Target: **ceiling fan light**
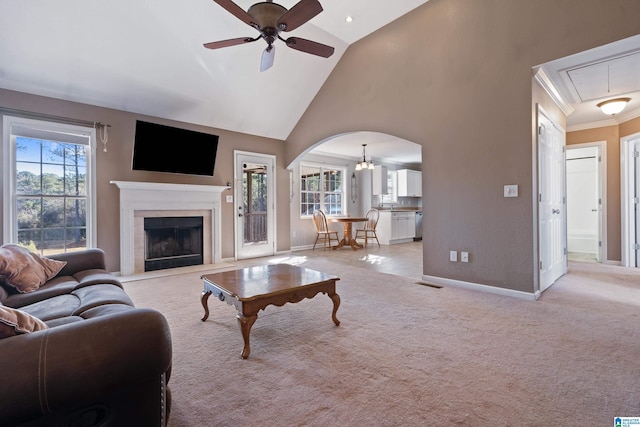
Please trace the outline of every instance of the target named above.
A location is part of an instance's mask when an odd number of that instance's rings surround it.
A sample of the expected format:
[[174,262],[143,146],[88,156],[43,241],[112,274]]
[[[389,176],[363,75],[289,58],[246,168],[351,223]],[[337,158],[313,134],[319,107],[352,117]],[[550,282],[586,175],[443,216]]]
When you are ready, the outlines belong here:
[[356,165],[355,170],[358,171],[362,170],[362,166],[360,162],[356,163]]
[[621,112],[625,108],[627,104],[632,98],[617,98],[598,103],[597,106],[601,109],[603,113],[610,115],[615,115]]
[[277,3],[264,2],[254,4],[246,12],[257,21],[256,24],[263,29],[268,27],[276,29],[278,26],[278,21],[287,10],[287,9]]
[[368,165],[368,169],[373,170],[375,168],[372,160],[370,161],[369,161]]

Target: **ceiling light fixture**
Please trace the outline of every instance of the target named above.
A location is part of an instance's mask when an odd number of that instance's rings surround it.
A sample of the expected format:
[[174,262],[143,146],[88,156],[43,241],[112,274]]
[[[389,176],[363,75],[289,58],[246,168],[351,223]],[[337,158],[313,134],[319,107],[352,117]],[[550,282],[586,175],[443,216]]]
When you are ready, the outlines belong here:
[[366,169],[370,169],[372,170],[374,169],[374,165],[372,160],[368,161],[366,159],[366,145],[368,144],[362,144],[363,149],[362,154],[363,152],[363,160],[356,163],[356,165],[355,170],[358,171]]
[[615,115],[621,112],[625,108],[627,104],[632,98],[624,97],[626,98],[618,98],[605,101],[598,103],[597,106],[601,109],[603,113],[610,115]]
[[352,16],[347,16],[345,19],[346,22],[349,23],[353,21],[353,20]]

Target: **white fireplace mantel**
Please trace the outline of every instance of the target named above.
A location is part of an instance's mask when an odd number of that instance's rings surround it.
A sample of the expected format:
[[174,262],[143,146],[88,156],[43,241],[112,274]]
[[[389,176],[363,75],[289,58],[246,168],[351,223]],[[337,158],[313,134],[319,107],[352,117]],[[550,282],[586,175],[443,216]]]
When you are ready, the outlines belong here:
[[220,214],[221,200],[221,193],[229,187],[222,186],[140,182],[118,181],[109,181],[120,189],[120,274],[124,276],[136,273],[134,262],[134,216],[136,211],[151,211],[206,210],[211,212],[211,245],[212,263],[221,263],[221,218]]

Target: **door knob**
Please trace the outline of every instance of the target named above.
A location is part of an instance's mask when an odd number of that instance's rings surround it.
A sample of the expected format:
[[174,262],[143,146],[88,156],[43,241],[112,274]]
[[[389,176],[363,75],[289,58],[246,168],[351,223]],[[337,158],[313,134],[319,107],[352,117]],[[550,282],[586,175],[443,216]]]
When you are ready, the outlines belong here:
[[552,209],[552,214],[560,214],[560,210],[558,209]]
[[239,217],[243,217],[243,214],[241,213],[238,214]]

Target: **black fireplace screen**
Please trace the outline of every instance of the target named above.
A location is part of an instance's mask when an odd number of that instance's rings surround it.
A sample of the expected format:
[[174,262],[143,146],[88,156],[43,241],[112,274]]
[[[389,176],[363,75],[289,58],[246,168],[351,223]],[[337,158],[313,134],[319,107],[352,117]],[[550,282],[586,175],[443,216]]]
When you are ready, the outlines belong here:
[[144,218],[145,242],[145,271],[151,271],[177,267],[203,264],[203,217],[157,217]]

